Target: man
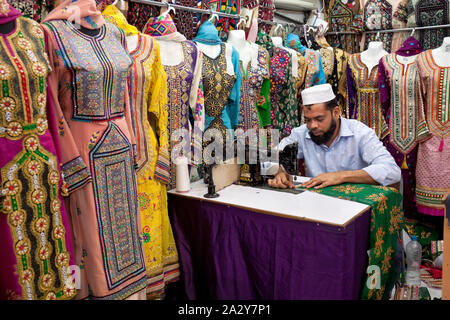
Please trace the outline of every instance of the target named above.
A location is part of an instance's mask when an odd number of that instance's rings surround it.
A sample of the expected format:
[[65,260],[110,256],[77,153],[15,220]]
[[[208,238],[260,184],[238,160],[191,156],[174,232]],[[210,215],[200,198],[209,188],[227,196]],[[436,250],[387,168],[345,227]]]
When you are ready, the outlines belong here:
[[[297,142],[298,146],[298,158],[304,158],[309,176],[314,177],[301,185],[303,187],[316,189],[344,183],[356,183],[389,185],[397,183],[401,180],[401,171],[394,159],[386,149],[376,135],[375,131],[357,120],[341,118],[338,104],[330,84],[323,84],[308,88],[302,91],[303,109],[305,124],[292,130],[291,134],[280,142],[278,149],[283,150],[285,146]],[[274,179],[268,179],[269,186],[280,188],[294,188],[293,178],[280,166]]]

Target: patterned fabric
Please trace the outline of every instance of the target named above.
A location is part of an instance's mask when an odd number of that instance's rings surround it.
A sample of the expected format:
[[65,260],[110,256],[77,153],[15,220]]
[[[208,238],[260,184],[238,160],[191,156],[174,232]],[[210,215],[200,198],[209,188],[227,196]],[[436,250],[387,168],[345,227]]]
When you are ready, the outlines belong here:
[[[138,180],[137,190],[142,222],[142,231],[144,254],[147,273],[147,298],[160,298],[163,294],[168,283],[178,280],[179,274],[178,256],[168,215],[165,183],[167,183],[169,178],[168,138],[167,79],[160,57],[160,45],[150,37],[143,34],[139,35],[137,48],[130,53],[134,61],[130,76],[130,88],[131,108],[134,120],[133,128],[138,141],[138,159],[139,167],[137,172]],[[148,122],[147,110],[156,123],[152,128]],[[161,174],[162,163],[164,163],[164,170],[165,174]]]
[[444,212],[444,207],[441,200],[450,187],[450,168],[447,163],[450,163],[450,107],[449,103],[450,99],[450,67],[439,67],[434,60],[431,49],[419,54],[416,61],[421,81],[425,113],[426,122],[427,126],[418,128],[420,135],[424,135],[429,134],[429,139],[419,144],[418,156],[416,173],[417,179],[416,191],[417,203],[419,212],[426,214],[443,216]]
[[57,135],[57,130],[54,125],[54,114],[49,110],[53,100],[47,89],[47,76],[51,69],[45,52],[44,33],[38,23],[23,17],[16,17],[16,27],[13,32],[0,38],[0,79],[2,86],[0,93],[0,187],[4,193],[0,194],[0,240],[2,244],[0,255],[2,266],[0,273],[0,299],[42,300],[41,299],[65,300],[73,298],[76,293],[68,267],[73,263],[71,235],[64,202],[61,196],[62,182],[57,155],[59,151],[54,139]]
[[[334,50],[330,50],[327,48],[320,49],[320,53],[322,56],[322,61],[324,69],[329,67],[327,67],[331,65],[331,73],[327,77],[327,82],[330,83],[335,94],[338,97],[341,108],[341,113],[345,115],[345,105],[347,98],[347,77],[346,73],[347,67],[347,62],[350,54],[340,49],[332,48]],[[325,54],[326,50],[332,53],[330,54]],[[324,60],[324,56],[326,57]]]
[[23,16],[34,20],[40,23],[47,15],[52,5],[53,0],[9,0],[8,2],[14,7],[20,11],[23,15]]
[[356,119],[362,122],[371,128],[374,129],[380,140],[385,138],[389,133],[389,129],[383,116],[381,109],[380,96],[378,88],[378,78],[379,74],[378,69],[378,65],[374,66],[370,72],[365,64],[361,61],[361,53],[350,55],[348,62],[347,72],[348,92],[347,108],[346,112],[348,118]]
[[[267,50],[258,46],[257,62],[249,61],[245,71],[241,60],[241,72],[243,76],[243,80],[241,86],[241,91],[239,115],[239,127],[245,130],[252,128],[260,128],[266,125],[270,125],[270,106],[265,103],[266,101],[270,99],[269,94],[261,95],[261,89],[264,83],[265,82],[270,84],[269,59]],[[268,106],[269,109],[264,109]]]
[[274,46],[271,37],[266,33],[258,30],[256,42],[255,43],[259,45],[264,47],[268,52],[270,57],[272,57],[274,53]]
[[[82,33],[70,23],[64,21],[57,21],[54,26],[60,30],[59,44],[66,49],[61,51],[61,56],[64,62],[71,61],[73,70],[81,70],[74,73],[74,84],[72,84],[74,110],[73,111],[72,119],[81,121],[90,120],[105,120],[124,116],[124,94],[123,89],[126,85],[129,67],[132,63],[131,58],[127,55],[116,54],[123,51],[121,44],[124,40],[122,35],[117,28],[109,30],[108,26],[102,27],[100,33],[94,37],[87,36]],[[96,43],[97,39],[105,40],[105,48],[104,52],[96,52],[97,56],[96,59],[92,59],[92,51],[89,49]],[[106,61],[116,66],[116,68],[104,68]],[[118,37],[121,42],[114,42]],[[73,35],[75,33],[79,36],[75,38]],[[99,108],[103,104],[106,108]]]
[[158,16],[160,11],[160,7],[143,4],[130,1],[129,4],[129,9],[127,17],[127,21],[128,21],[130,25],[136,26],[138,30],[142,31],[148,20],[152,17]]
[[[206,55],[203,56],[202,74],[204,94],[205,108],[205,135],[211,127],[222,132],[222,141],[226,141],[227,134],[226,129],[233,129],[232,124],[232,119],[238,119],[239,109],[234,110],[230,110],[227,107],[229,98],[236,79],[236,74],[233,75],[227,74],[226,48],[225,44],[221,43],[221,52],[215,59],[211,58]],[[204,140],[203,145],[204,149],[210,142]],[[214,140],[219,139],[217,136],[213,135]]]
[[[363,0],[364,12],[364,24],[365,30],[380,30],[405,28],[407,20],[407,0]],[[394,33],[380,33],[378,41],[382,41],[384,44],[384,48],[389,52],[393,52],[400,48],[403,42],[407,38],[407,33],[403,32],[396,32]],[[375,33],[364,34],[363,38],[361,50],[365,50],[367,47],[369,42],[377,40]]]
[[[259,0],[259,5],[258,18],[268,21],[273,21],[274,15],[275,6],[273,0]],[[261,28],[264,32],[269,33],[272,26],[273,25],[262,23],[261,24]]]
[[[56,71],[49,80],[59,90],[55,93],[59,98],[59,105],[55,107],[57,118],[64,118],[67,125],[64,129],[64,136],[60,136],[63,162],[68,162],[76,158],[71,154],[76,150],[88,167],[93,181],[72,192],[67,202],[70,206],[75,245],[75,263],[80,266],[81,282],[77,298],[102,299],[125,299],[146,289],[146,270],[140,234],[141,228],[141,220],[138,212],[136,179],[134,169],[135,151],[135,142],[130,112],[127,80],[129,68],[133,61],[125,50],[125,37],[123,31],[108,22],[102,25],[100,33],[96,36],[87,37],[65,20],[54,20],[43,24],[48,36],[49,50],[51,65]],[[85,114],[90,110],[102,115],[102,121],[98,121],[89,114],[91,121],[81,121],[79,109]],[[89,87],[89,97],[78,95],[77,99],[84,101],[89,98],[91,105],[76,106],[74,98],[82,89],[85,96]],[[78,142],[69,146],[66,142],[67,137],[72,137]],[[89,76],[83,77],[83,73],[89,72]],[[72,44],[83,44],[75,47]],[[92,105],[98,107],[89,109]],[[83,84],[88,87],[80,88]]]
[[[183,53],[183,62],[175,66],[163,66],[167,76],[168,86],[168,116],[169,120],[168,129],[168,136],[170,137],[175,130],[183,128],[190,131],[191,126],[189,122],[189,111],[190,107],[189,100],[194,75],[193,73],[196,65],[197,49],[194,43],[189,41],[181,42]],[[172,161],[170,164],[170,178],[168,184],[168,188],[169,190],[175,187],[175,165]],[[178,142],[170,138],[169,149],[169,155],[171,155],[174,147]]]
[[155,17],[150,18],[143,29],[143,33],[150,34],[156,37],[161,36],[165,36],[177,32],[177,29],[170,15],[171,14],[162,14]]
[[[450,23],[450,2],[447,0],[408,0],[408,18],[407,27],[423,26],[444,25]],[[449,36],[450,34],[449,28],[436,28],[438,29],[422,30],[418,30],[420,44],[424,50],[433,49],[438,47],[443,43],[443,38]]]
[[423,103],[420,93],[420,82],[419,75],[415,61],[410,59],[405,63],[400,62],[403,57],[396,54],[391,54],[382,58],[379,64],[380,77],[378,82],[383,110],[383,114],[388,123],[390,132],[389,138],[386,142],[386,146],[402,170],[403,184],[403,194],[404,198],[403,205],[405,216],[411,218],[415,216],[415,205],[413,200],[415,193],[415,175],[417,155],[417,145],[422,137],[419,134],[418,128],[426,127],[426,123],[424,118]]
[[[329,30],[335,32],[346,32],[350,31],[359,32],[363,30],[362,13],[362,9],[358,0],[352,0],[348,1],[342,0],[331,0],[328,10],[328,16]],[[334,35],[330,36],[331,42],[330,40],[331,47],[338,48],[350,53],[357,53],[359,50],[360,35]]]
[[[214,11],[226,13],[239,15],[241,6],[241,0],[210,0],[210,8]],[[219,32],[219,36],[224,42],[228,36],[228,32],[236,29],[236,26],[239,20],[237,19],[233,19],[219,16],[219,20],[216,22],[216,26]]]
[[380,269],[380,289],[371,289],[366,285],[372,274],[369,274],[363,283],[361,299],[369,299],[374,300],[389,299],[390,292],[394,284],[392,277],[394,270],[394,258],[396,249],[397,237],[397,233],[402,229],[404,221],[403,213],[401,207],[402,196],[396,189],[388,187],[359,184],[344,184],[337,186],[327,187],[311,191],[317,192],[326,195],[367,204],[371,206],[370,237],[368,266],[378,266]]
[[122,12],[113,5],[109,5],[107,6],[106,6],[102,13],[102,14],[106,21],[108,21],[113,24],[117,26],[124,31],[125,35],[126,36],[137,35],[139,32],[136,27],[129,24],[128,23],[125,17]]
[[64,179],[67,185],[68,192],[71,192],[84,185],[84,184],[92,179],[91,175],[82,158],[78,157],[71,161],[62,165],[61,170],[64,176]]
[[271,101],[271,116],[273,128],[281,131],[281,138],[289,135],[292,129],[299,126],[298,109],[297,95],[295,88],[294,78],[292,74],[292,59],[289,52],[283,49],[276,47],[270,61]]
[[[183,10],[177,10],[177,11],[174,17],[174,21],[176,25],[177,30],[185,36],[188,40],[192,40],[196,35],[197,31],[198,14],[189,11]],[[196,8],[197,6],[197,0],[179,0],[177,3],[179,5]]]

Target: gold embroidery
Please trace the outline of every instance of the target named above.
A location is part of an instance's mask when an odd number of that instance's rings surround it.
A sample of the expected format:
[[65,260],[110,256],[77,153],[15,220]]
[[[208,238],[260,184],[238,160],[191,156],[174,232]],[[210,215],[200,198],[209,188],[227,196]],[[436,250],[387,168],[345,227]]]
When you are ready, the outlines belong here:
[[389,230],[390,234],[392,234],[399,229],[399,226],[403,219],[401,208],[397,206],[394,206],[392,209],[391,214]]
[[371,200],[372,200],[378,203],[377,208],[378,209],[380,214],[384,214],[386,209],[387,209],[387,201],[388,199],[384,194],[380,193],[377,195],[378,194],[373,194],[366,197],[366,199]]
[[376,241],[374,251],[375,255],[377,258],[381,255],[382,251],[383,251],[382,246],[384,242],[383,238],[385,234],[385,233],[381,227],[379,227],[377,232],[376,235]]
[[391,267],[391,266],[390,262],[392,258],[392,254],[394,251],[390,246],[386,251],[384,257],[382,261],[382,265],[381,269],[383,274],[384,274],[388,273]]
[[344,194],[356,193],[361,192],[359,191],[363,190],[363,187],[358,187],[354,185],[340,185],[332,188],[333,191],[342,192],[346,193]]

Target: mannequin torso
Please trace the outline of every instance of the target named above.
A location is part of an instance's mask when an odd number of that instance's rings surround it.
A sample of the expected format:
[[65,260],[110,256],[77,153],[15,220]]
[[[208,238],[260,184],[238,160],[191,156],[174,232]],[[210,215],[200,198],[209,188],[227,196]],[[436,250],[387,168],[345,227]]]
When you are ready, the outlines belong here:
[[229,32],[227,43],[231,44],[238,52],[239,54],[239,58],[242,63],[244,70],[246,70],[248,66],[248,64],[251,60],[252,56],[252,48],[251,44],[246,41],[245,38],[245,32],[242,30],[233,30]]
[[183,60],[183,49],[181,43],[178,43],[174,41],[160,40],[156,38],[160,44],[161,60],[162,64],[166,66],[174,66],[180,64]]
[[196,43],[199,49],[207,56],[213,59],[214,59],[220,54],[221,48],[220,44],[218,45],[209,45],[201,43]]
[[381,42],[369,42],[368,49],[362,52],[361,53],[361,60],[366,66],[368,70],[369,75],[370,74],[373,68],[378,65],[380,59],[384,56],[388,54],[388,52],[383,49],[383,43]]
[[445,37],[441,46],[431,51],[433,58],[437,64],[441,67],[450,67],[450,37]]

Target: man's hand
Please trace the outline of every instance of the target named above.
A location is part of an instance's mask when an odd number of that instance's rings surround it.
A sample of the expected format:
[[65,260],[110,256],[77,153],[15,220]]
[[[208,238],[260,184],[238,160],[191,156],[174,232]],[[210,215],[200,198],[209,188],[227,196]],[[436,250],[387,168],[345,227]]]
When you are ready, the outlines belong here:
[[268,182],[269,186],[275,188],[280,188],[284,189],[289,188],[294,188],[293,180],[292,176],[284,172],[278,172],[274,179],[269,179]]
[[324,187],[342,184],[344,181],[342,172],[332,172],[330,173],[322,173],[302,184],[301,186],[305,188],[310,188],[314,187],[314,189],[319,189]]

